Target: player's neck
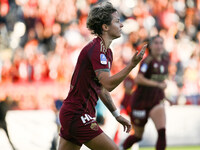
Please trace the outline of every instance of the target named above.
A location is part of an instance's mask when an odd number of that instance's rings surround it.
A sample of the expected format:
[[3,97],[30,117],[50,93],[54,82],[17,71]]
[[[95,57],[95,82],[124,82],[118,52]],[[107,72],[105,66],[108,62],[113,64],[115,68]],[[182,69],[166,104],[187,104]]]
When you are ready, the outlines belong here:
[[112,38],[111,40],[108,36],[104,35],[102,35],[100,36],[106,48],[107,50],[112,42]]

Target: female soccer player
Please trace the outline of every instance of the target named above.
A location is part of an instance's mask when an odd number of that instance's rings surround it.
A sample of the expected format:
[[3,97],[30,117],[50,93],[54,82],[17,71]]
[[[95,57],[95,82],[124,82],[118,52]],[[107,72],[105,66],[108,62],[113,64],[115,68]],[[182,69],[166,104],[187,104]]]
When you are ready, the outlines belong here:
[[135,79],[135,83],[139,85],[134,93],[133,93],[131,109],[132,109],[131,115],[131,120],[135,133],[127,138],[123,144],[124,149],[128,149],[130,147],[135,143],[141,140],[144,131],[144,127],[147,122],[149,116],[152,119],[155,125],[158,132],[158,139],[156,145],[156,150],[164,150],[166,146],[166,138],[165,131],[166,121],[165,110],[162,101],[164,98],[164,89],[166,88],[166,84],[164,81],[166,77],[168,72],[168,67],[169,59],[164,51],[163,42],[163,38],[157,35],[150,39],[148,47],[149,47],[149,55],[142,61],[139,72]]
[[134,67],[139,63],[143,56],[147,45],[144,46],[139,54],[137,52],[132,58],[130,62],[123,70],[116,74],[110,77],[110,70],[112,63],[113,58],[111,49],[109,47],[112,41],[113,40],[121,36],[121,29],[123,26],[119,19],[119,15],[116,9],[109,2],[105,2],[100,5],[93,7],[90,12],[88,18],[87,22],[87,26],[93,34],[98,36],[95,38],[84,47],[80,53],[72,78],[69,92],[67,97],[64,101],[60,111],[60,120],[61,124],[59,150],[79,150],[83,143],[84,144],[91,149],[100,150],[114,150],[118,149],[115,143],[102,131],[98,125],[95,120],[95,106],[99,97],[103,102],[119,123],[121,123],[126,131],[129,132],[131,128],[129,121],[122,117],[116,108],[109,93],[120,84]]

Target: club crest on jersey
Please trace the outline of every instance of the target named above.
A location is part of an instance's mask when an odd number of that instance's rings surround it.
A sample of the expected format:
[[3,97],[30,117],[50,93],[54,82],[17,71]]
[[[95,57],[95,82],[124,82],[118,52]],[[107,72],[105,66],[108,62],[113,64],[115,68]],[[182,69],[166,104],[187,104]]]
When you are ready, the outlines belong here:
[[105,55],[104,54],[100,54],[100,63],[104,65],[108,64],[107,63],[107,59]]
[[99,129],[97,123],[92,123],[90,127],[91,129],[97,131]]

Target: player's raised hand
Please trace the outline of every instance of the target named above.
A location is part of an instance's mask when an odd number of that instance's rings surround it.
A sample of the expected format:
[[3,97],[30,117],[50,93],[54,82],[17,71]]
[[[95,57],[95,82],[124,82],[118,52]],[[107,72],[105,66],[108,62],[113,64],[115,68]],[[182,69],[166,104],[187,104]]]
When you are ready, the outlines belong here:
[[124,129],[124,131],[128,133],[128,131],[129,133],[131,129],[131,125],[130,121],[129,121],[120,115],[121,116],[116,117],[116,119],[119,123],[123,125]]
[[138,51],[136,51],[136,52],[132,58],[131,62],[134,67],[141,61],[144,55],[145,51],[147,47],[147,44],[143,45],[143,46],[139,54],[138,55]]

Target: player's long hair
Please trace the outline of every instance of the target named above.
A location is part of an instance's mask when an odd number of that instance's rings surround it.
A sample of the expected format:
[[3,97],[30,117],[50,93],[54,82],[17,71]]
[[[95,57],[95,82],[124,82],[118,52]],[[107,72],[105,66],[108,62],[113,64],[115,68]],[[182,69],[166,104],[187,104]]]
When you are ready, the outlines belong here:
[[160,39],[165,40],[158,34],[156,35],[151,37],[148,41],[148,43],[149,43],[147,47],[149,52],[150,55],[151,53],[151,48],[150,47],[152,43],[153,43],[156,38],[162,38]]
[[[148,43],[149,43],[147,47],[148,49],[149,54],[151,55],[151,48],[150,48],[152,43],[153,43],[156,38],[160,38],[164,41],[163,37],[158,34],[156,35],[151,37],[148,41]],[[169,54],[165,51],[167,50],[165,50],[162,55],[162,58],[168,60],[169,60]]]
[[102,35],[102,26],[103,24],[110,25],[112,20],[112,13],[116,12],[117,11],[110,2],[103,2],[95,6],[90,10],[87,20],[87,28],[92,31],[90,32],[93,34],[99,35]]

